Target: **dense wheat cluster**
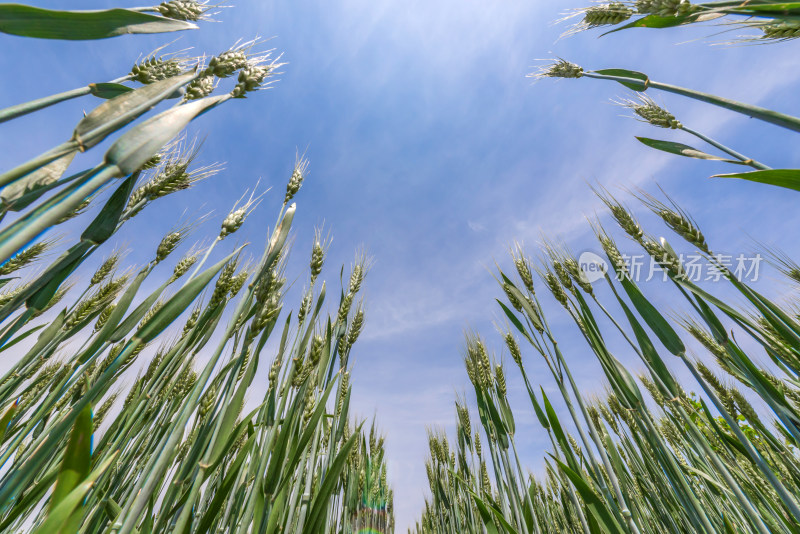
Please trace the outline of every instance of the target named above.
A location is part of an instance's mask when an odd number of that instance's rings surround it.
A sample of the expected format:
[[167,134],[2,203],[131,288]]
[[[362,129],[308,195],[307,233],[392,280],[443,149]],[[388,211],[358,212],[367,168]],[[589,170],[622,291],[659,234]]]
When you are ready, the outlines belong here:
[[[519,247],[512,254],[516,275],[499,270],[496,276],[505,298],[499,305],[507,321],[503,338],[514,372],[475,333],[468,336],[464,359],[479,417],[473,417],[467,400],[456,400],[454,436],[431,430],[429,458],[426,463],[430,493],[414,532],[604,533],[715,532],[794,533],[800,524],[800,382],[800,316],[797,311],[797,264],[780,252],[768,252],[771,262],[796,288],[781,304],[759,293],[714,250],[692,218],[670,199],[642,193],[637,196],[726,286],[707,286],[690,275],[692,268],[664,237],[649,234],[627,207],[604,191],[597,192],[622,234],[656,265],[685,309],[680,312],[661,310],[638,280],[613,235],[597,219],[590,222],[606,261],[599,279],[588,280],[584,265],[563,245],[545,244],[536,263]],[[775,111],[652,80],[644,73],[621,69],[590,70],[560,58],[531,75],[537,78],[599,79],[617,82],[637,93],[619,102],[644,123],[693,135],[725,155],[720,157],[677,142],[638,137],[644,145],[672,154],[751,167],[751,171],[723,175],[800,191],[800,170],[772,168],[691,129],[647,95],[659,90],[706,102],[798,132],[800,119]],[[635,27],[665,28],[730,16],[733,22],[763,29],[765,39],[789,39],[800,8],[763,2],[691,4],[685,1],[639,2],[599,4],[577,12],[583,19],[567,33],[634,20],[615,29]],[[607,393],[598,398],[580,390],[570,370],[585,353],[564,352],[558,341],[564,334],[551,328],[547,318],[559,310],[570,318],[576,330],[601,367]],[[536,477],[522,465],[514,436],[545,431],[552,447],[543,460],[543,475]],[[508,399],[509,380],[520,379],[539,427],[520,429]],[[526,371],[528,354],[542,359],[551,375],[543,385],[556,387],[558,398],[550,398]],[[617,337],[624,340],[625,350],[639,361],[643,370],[638,376],[619,362],[619,349],[607,340]],[[671,370],[684,365],[696,383],[684,388]],[[734,303],[736,295],[749,304],[745,309]],[[546,310],[548,299],[556,310]]]
[[[325,532],[393,531],[393,493],[387,478],[383,436],[350,414],[350,356],[365,321],[361,289],[368,265],[360,254],[332,314],[326,312],[326,285],[320,278],[328,245],[316,236],[300,304],[292,312],[285,306],[287,243],[296,208],[293,202],[308,172],[308,161],[299,157],[290,173],[273,230],[266,232],[264,246],[222,250],[264,196],[244,196],[221,221],[218,234],[207,247],[196,244],[178,258],[176,252],[206,218],[180,223],[155,243],[136,242],[137,250],[152,249],[152,259],[144,265],[126,265],[124,253],[104,246],[123,226],[140,224],[138,214],[158,210],[159,199],[186,189],[221,172],[221,164],[198,166],[199,146],[182,136],[183,129],[201,113],[264,88],[281,64],[257,40],[238,44],[204,61],[158,51],[135,63],[129,75],[0,110],[1,122],[71,99],[91,95],[108,99],[80,120],[70,140],[2,174],[2,214],[11,216],[0,232],[0,351],[17,355],[11,368],[0,380],[0,530],[11,532]],[[0,11],[32,22],[15,26],[12,33],[51,38],[90,39],[121,34],[194,28],[187,21],[207,20],[209,6],[190,0],[177,0],[146,9],[109,12],[63,12],[0,5]],[[133,126],[116,138],[96,167],[73,174],[69,168],[77,152],[87,151],[131,122]],[[91,205],[101,206],[94,219],[73,221],[83,228],[78,238],[36,238],[80,214]],[[178,95],[177,103],[157,115],[139,120],[154,106]],[[62,25],[57,35],[41,35],[42,22]],[[270,370],[266,385],[254,379],[259,367]],[[171,264],[170,274],[159,281],[156,266]]]
[[[755,292],[709,251],[701,232],[681,210],[648,196],[641,199],[672,229],[700,252],[753,306],[746,313],[720,301],[690,280],[668,241],[648,236],[623,206],[611,197],[604,197],[622,230],[662,267],[691,312],[679,320],[683,336],[646,296],[629,271],[614,238],[598,224],[594,227],[612,270],[603,277],[615,302],[602,302],[566,247],[545,247],[537,284],[524,251],[516,250],[514,257],[519,283],[501,270],[497,278],[507,299],[500,306],[509,323],[503,339],[517,373],[511,373],[478,336],[468,337],[465,362],[477,405],[477,418],[472,417],[464,401],[456,401],[456,430],[452,443],[445,434],[432,433],[427,470],[431,493],[416,532],[602,532],[721,532],[734,527],[745,532],[791,532],[797,523],[800,458],[797,447],[800,394],[795,378],[800,370],[800,327],[795,310],[782,307]],[[577,386],[569,366],[574,356],[561,350],[557,334],[549,325],[541,291],[549,292],[570,318],[603,369],[608,394],[601,398],[587,397]],[[522,467],[514,436],[531,430],[518,428],[507,396],[508,382],[514,374],[520,377],[542,430],[548,434],[553,448],[545,460],[546,476],[535,478]],[[557,403],[531,382],[524,365],[528,354],[543,358],[560,395]],[[620,334],[646,370],[636,378],[617,360],[606,340]],[[702,387],[702,395],[686,392],[670,370],[676,356]],[[726,332],[726,323],[733,323],[762,348],[756,352]],[[775,367],[767,369],[758,364],[762,355],[768,355]],[[689,356],[688,341],[706,353]],[[622,316],[609,312],[620,308]]]

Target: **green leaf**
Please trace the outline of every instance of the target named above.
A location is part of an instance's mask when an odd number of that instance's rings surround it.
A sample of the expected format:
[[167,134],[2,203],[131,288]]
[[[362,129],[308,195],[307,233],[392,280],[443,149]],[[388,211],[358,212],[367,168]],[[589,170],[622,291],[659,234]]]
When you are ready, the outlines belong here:
[[721,484],[702,471],[694,468],[687,464],[682,466],[681,466],[683,470],[700,477],[720,491],[726,493],[729,497],[733,498],[735,497],[732,491],[727,487]]
[[36,342],[27,354],[38,355],[54,338],[61,330],[66,316],[66,310],[62,310],[47,326],[38,337]]
[[112,179],[119,177],[116,167],[106,165],[98,168],[84,177],[30,211],[0,232],[0,258],[4,260],[10,257],[47,229],[57,224],[65,217],[73,213],[85,199],[97,193],[99,189]]
[[122,510],[122,508],[111,498],[109,498],[104,501],[104,509],[109,520],[114,521],[118,517]]
[[[267,466],[264,481],[264,491],[267,497],[273,497],[277,492],[277,488],[282,484],[281,475],[284,470],[284,463],[287,456],[287,450],[288,444],[292,435],[293,421],[301,414],[300,403],[302,399],[301,395],[305,390],[301,388],[298,394],[295,398],[281,423],[279,429],[276,425],[274,432],[278,432],[273,441],[274,445],[269,456],[269,462]],[[309,387],[307,383],[304,387]],[[290,472],[288,476],[293,476]]]
[[83,118],[76,126],[72,138],[82,150],[96,145],[111,133],[128,124],[152,108],[157,104],[172,95],[184,85],[190,82],[197,75],[193,72],[164,79],[128,92],[123,93],[102,103]]
[[624,494],[629,494],[627,470],[620,455],[616,445],[610,435],[604,432],[601,438],[611,461]]
[[671,373],[663,360],[658,353],[646,332],[626,303],[622,299],[612,284],[612,290],[624,312],[633,330],[642,355],[652,373],[654,373],[659,379],[656,383],[661,383],[668,391],[665,393],[672,397],[678,396],[680,390]]
[[104,99],[109,99],[134,90],[133,88],[117,83],[93,83],[89,85],[91,94]]
[[483,406],[488,413],[497,434],[498,444],[503,450],[508,449],[509,445],[508,430],[494,403],[488,394],[480,393],[477,399],[478,404]]
[[[501,273],[503,279],[508,289],[515,297],[521,306],[527,316],[529,321],[537,330],[542,331],[542,326],[539,314],[529,300],[505,275]],[[533,343],[530,339],[530,336],[526,336],[532,344]]]
[[483,521],[487,534],[498,534],[497,528],[488,507],[483,500],[471,491],[470,491]]
[[726,534],[737,534],[737,530],[730,521],[729,516],[730,515],[726,514],[724,515],[723,516],[723,520]]
[[636,139],[647,146],[659,150],[673,154],[698,159],[711,160],[737,164],[744,164],[742,161],[727,159],[705,153],[690,146],[675,142],[651,139],[637,136]]
[[[213,464],[227,453],[227,447],[233,443],[226,443],[233,430],[236,425],[236,420],[244,404],[244,396],[248,388],[248,383],[243,380],[240,382],[238,387],[232,398],[228,401],[223,410],[218,417],[222,417],[222,421],[210,458],[210,463]],[[247,421],[243,419],[242,423]]]
[[550,402],[545,393],[543,388],[540,389],[543,397],[543,404],[552,430],[560,447],[573,468],[578,469],[578,463],[574,455],[573,451],[568,442],[560,422]]
[[196,25],[186,21],[181,21],[141,12],[124,9],[116,9],[92,11],[58,11],[17,4],[0,5],[0,32],[26,37],[69,40],[86,40],[101,39],[135,33],[159,33],[193,29],[197,29]]
[[8,527],[14,523],[19,516],[28,512],[31,506],[38,502],[52,487],[58,473],[56,467],[52,468],[35,483],[35,485],[27,490],[22,497],[5,517],[2,523],[0,523],[0,532],[6,532]]
[[359,437],[360,431],[360,426],[343,446],[337,455],[330,468],[324,475],[320,486],[314,496],[303,533],[314,534],[325,531],[326,513],[329,505],[329,501],[334,490],[339,481],[339,478],[346,465],[347,460],[351,450]]
[[140,530],[140,534],[152,534],[154,523],[154,519],[153,512],[155,495],[151,495],[151,496],[148,502],[148,506],[146,514]]
[[[620,78],[627,78],[632,81],[627,81],[615,80],[623,85],[635,91],[639,91],[640,92],[646,90],[649,79],[647,75],[641,72],[622,69],[605,69],[593,71],[592,72],[606,76],[612,76]],[[641,82],[635,82],[632,80],[641,80]]]
[[30,309],[42,310],[49,302],[62,283],[86,258],[85,253],[94,245],[103,244],[115,231],[129,196],[139,176],[135,173],[122,182],[106,203],[100,212],[81,235],[81,243],[73,247],[58,259],[34,284],[26,293],[27,305]]
[[213,458],[205,472],[204,479],[207,479],[219,466],[225,459],[225,455],[230,451],[238,439],[247,431],[251,428],[251,424],[252,419],[263,406],[264,402],[240,420],[239,424],[231,431],[222,438],[225,443],[224,450],[214,458]]
[[503,417],[503,421],[507,428],[510,435],[514,435],[515,431],[515,421],[512,410],[509,403],[507,398],[502,397],[497,400],[499,401],[500,413]]
[[105,156],[106,163],[115,166],[120,169],[120,175],[127,175],[139,169],[159,150],[168,142],[180,133],[193,119],[232,97],[228,94],[206,98],[171,108],[151,118],[136,126],[124,134],[110,147]]
[[0,418],[0,443],[2,443],[3,439],[12,419],[15,415],[17,411],[19,405],[18,401],[14,401],[6,410]]
[[121,322],[108,339],[112,343],[118,342],[125,338],[131,330],[137,326],[137,325],[152,307],[169,284],[169,279],[155,290],[143,301]]
[[133,173],[117,187],[115,191],[95,218],[81,235],[81,240],[90,242],[94,244],[102,244],[113,235],[116,230],[129,198],[139,176],[139,173]]
[[0,347],[0,352],[4,351],[20,342],[37,331],[49,325],[46,324],[42,324],[32,328]]
[[597,522],[602,531],[607,534],[622,534],[625,532],[608,509],[606,505],[594,492],[586,481],[575,471],[565,464],[554,458],[562,472],[569,478],[573,485],[580,495],[590,513]]
[[269,515],[267,525],[265,532],[267,534],[275,534],[278,530],[278,523],[282,517],[281,511],[284,510],[286,495],[288,490],[284,490],[276,496],[273,504],[272,511]]
[[602,34],[604,36],[621,30],[638,27],[643,28],[654,28],[658,29],[672,27],[695,21],[696,15],[670,16],[662,16],[651,14],[633,21],[623,26],[611,30]]
[[[308,443],[317,431],[317,427],[320,420],[326,409],[326,403],[336,381],[331,381],[326,390],[317,402],[315,410],[299,440],[293,444],[291,452],[288,456],[286,464],[286,472],[290,473],[294,472],[295,468],[299,463]],[[279,492],[282,485],[289,481],[290,477],[286,476],[278,489]]]
[[530,335],[516,316],[505,304],[498,299],[495,299],[502,309],[505,315],[520,333],[533,345],[533,340]]
[[623,277],[621,283],[632,303],[643,319],[671,354],[678,356],[685,352],[685,346],[675,331],[658,311],[644,296],[638,287],[628,279]]
[[794,11],[796,15],[800,10],[800,2],[784,2],[780,3],[772,3],[759,5],[744,3],[735,7],[734,12],[774,12],[774,16],[786,15],[789,12]]
[[618,385],[625,388],[625,395],[629,402],[631,402],[632,406],[643,405],[643,399],[640,391],[635,381],[627,368],[612,355],[608,352],[608,357],[611,363],[610,370],[615,372],[615,378],[618,378]]
[[737,178],[759,183],[777,186],[798,191],[800,191],[800,169],[772,169],[768,170],[759,170],[750,172],[714,175],[713,177],[726,178]]
[[114,452],[99,466],[80,484],[61,500],[59,504],[54,507],[47,517],[33,532],[33,534],[65,534],[68,520],[72,515],[75,510],[84,500],[87,494],[93,486],[97,478],[109,467],[118,453]]
[[549,431],[550,428],[550,424],[541,407],[537,400],[535,394],[530,387],[526,380],[526,384],[529,394],[530,399],[534,409],[536,415],[542,427]]
[[252,434],[247,440],[238,453],[235,459],[227,468],[226,475],[222,482],[221,486],[216,489],[213,499],[209,502],[205,511],[198,524],[196,532],[209,532],[214,520],[219,513],[225,501],[234,488],[234,484],[240,476],[240,469],[244,461],[250,452],[252,445],[256,438],[256,434]]
[[51,513],[89,474],[91,467],[91,441],[93,429],[91,405],[87,405],[80,413],[74,423],[64,455],[55,488],[50,500],[49,509]]
[[[517,534],[518,530],[513,527],[505,517],[502,512],[493,506],[489,506],[488,508],[494,516],[497,521],[501,524],[507,534]],[[473,498],[478,498],[474,495],[473,493]]]
[[[62,282],[80,262],[84,254],[88,249],[87,244],[79,244],[66,251],[43,273],[27,288],[0,310],[0,320],[4,320],[24,302],[28,301],[27,306],[31,308],[34,300],[43,308],[50,300],[58,287],[53,288],[53,293],[49,293],[48,285]],[[42,298],[37,301],[37,294],[42,291]]]

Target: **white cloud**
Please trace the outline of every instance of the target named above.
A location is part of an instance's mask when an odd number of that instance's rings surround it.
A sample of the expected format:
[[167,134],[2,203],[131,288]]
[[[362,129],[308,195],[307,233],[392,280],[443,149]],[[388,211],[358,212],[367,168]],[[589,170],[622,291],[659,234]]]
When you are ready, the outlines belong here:
[[486,230],[486,226],[484,224],[470,220],[470,221],[467,222],[468,227],[474,232],[482,232]]

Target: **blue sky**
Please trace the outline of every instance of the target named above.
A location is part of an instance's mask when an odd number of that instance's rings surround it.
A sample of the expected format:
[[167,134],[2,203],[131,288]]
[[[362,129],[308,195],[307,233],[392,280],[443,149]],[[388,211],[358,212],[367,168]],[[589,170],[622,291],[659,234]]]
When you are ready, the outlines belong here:
[[[632,30],[599,39],[596,31],[558,40],[566,26],[552,24],[566,10],[583,5],[567,1],[414,0],[405,2],[276,0],[240,3],[197,31],[158,36],[129,36],[97,42],[48,42],[0,35],[0,103],[6,105],[121,76],[140,55],[180,36],[171,49],[194,47],[193,53],[217,54],[240,38],[265,37],[288,62],[274,88],[205,115],[191,128],[206,138],[199,163],[224,162],[226,171],[190,191],[166,199],[109,245],[128,245],[130,262],[146,262],[155,241],[180,220],[184,208],[192,214],[215,210],[215,216],[196,235],[215,235],[218,222],[248,187],[274,188],[235,239],[260,243],[273,221],[298,148],[311,159],[310,174],[298,198],[292,273],[304,268],[315,226],[323,225],[333,236],[326,278],[335,285],[339,264],[349,265],[360,246],[374,259],[366,284],[368,322],[355,353],[353,408],[364,417],[376,415],[387,436],[390,475],[396,491],[397,522],[401,532],[417,517],[427,484],[423,467],[427,425],[452,426],[454,396],[469,386],[460,358],[465,328],[476,328],[500,349],[495,331],[497,286],[489,272],[495,261],[509,268],[506,249],[516,239],[534,251],[542,235],[567,240],[575,251],[593,248],[585,218],[601,209],[588,184],[601,184],[625,197],[620,187],[641,187],[654,192],[658,183],[696,218],[715,248],[733,253],[753,250],[751,236],[795,254],[800,251],[790,232],[798,227],[795,193],[740,181],[708,180],[710,174],[735,171],[724,164],[687,160],[648,150],[632,138],[637,134],[698,144],[675,132],[665,132],[630,120],[610,99],[628,95],[620,85],[586,79],[532,82],[525,77],[539,58],[563,57],[589,68],[621,67],[644,71],[657,79],[800,115],[796,94],[800,62],[794,43],[735,47],[712,45],[729,37],[704,38],[722,29],[711,25],[662,31]],[[726,111],[668,94],[651,94],[686,124],[774,167],[799,167],[791,133]],[[0,126],[0,163],[5,169],[68,138],[82,111],[98,104],[88,97]],[[512,379],[512,397],[520,408],[519,443],[532,470],[537,471],[545,441]],[[569,357],[586,392],[603,391],[592,357],[577,344]],[[110,2],[72,1],[74,8],[102,8]],[[786,288],[766,277],[761,281],[778,294]],[[547,383],[543,368],[532,361],[533,376]],[[83,162],[96,162],[97,152],[81,156]],[[60,2],[37,1],[43,7],[63,6]],[[142,3],[120,0],[113,5],[134,6]]]

